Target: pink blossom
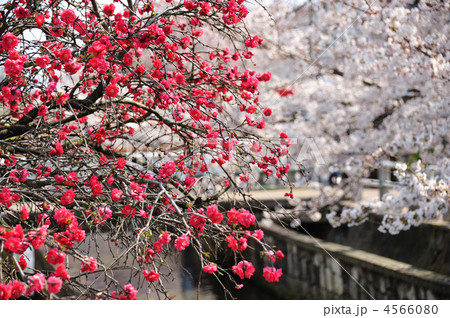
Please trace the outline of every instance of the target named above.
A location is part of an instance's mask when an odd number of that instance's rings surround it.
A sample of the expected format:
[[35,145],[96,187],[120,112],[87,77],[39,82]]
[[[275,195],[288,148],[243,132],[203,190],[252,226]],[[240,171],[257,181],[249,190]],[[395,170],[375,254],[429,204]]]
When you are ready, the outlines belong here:
[[54,294],[58,294],[62,287],[62,282],[61,278],[54,276],[50,276],[47,280],[47,289],[49,293]]
[[213,223],[220,223],[223,219],[223,214],[219,212],[216,204],[214,204],[207,207],[207,211],[206,213],[208,217],[211,221]]
[[143,270],[144,277],[147,281],[151,282],[155,282],[156,281],[160,278],[160,274],[152,270],[149,273],[147,270]]
[[244,209],[242,209],[240,215],[239,213],[238,219],[240,224],[247,228],[255,224],[256,218],[253,214],[248,211]]
[[[12,282],[10,282],[11,288],[11,299],[16,299],[20,297],[21,295],[25,293],[26,289],[25,290],[25,286],[22,282],[15,280]],[[1,300],[1,295],[0,298]]]
[[130,284],[127,284],[123,286],[123,295],[121,295],[119,296],[119,300],[135,300],[137,299],[136,295],[137,293],[137,289],[135,288]]
[[252,235],[254,237],[259,240],[262,240],[264,237],[264,233],[261,229],[257,229],[257,231],[256,229]]
[[97,261],[96,259],[91,257],[87,257],[82,262],[81,273],[86,272],[93,273],[97,268]]
[[175,245],[174,243],[175,248],[176,248],[181,251],[186,250],[184,249],[190,245],[189,235],[188,237],[186,234],[182,234],[181,236],[176,239],[175,240]]
[[42,68],[46,68],[47,66],[50,62],[50,58],[45,53],[45,55],[37,57],[36,60],[35,59],[37,65]]
[[260,144],[257,142],[253,142],[250,148],[251,151],[254,152],[258,153],[261,152],[262,148]]
[[263,276],[266,280],[268,282],[279,282],[279,277],[282,276],[282,269],[277,269],[273,267],[265,267],[263,270]]
[[241,173],[240,175],[239,173],[239,179],[243,182],[248,182],[249,180],[249,176],[245,174]]
[[244,261],[240,261],[237,265],[232,266],[232,271],[238,275],[241,279],[247,278],[251,278],[255,271],[255,269],[252,263],[245,260],[242,260]]
[[115,9],[115,5],[111,3],[112,4],[105,4],[103,7],[103,12],[108,16],[112,16],[114,13]]
[[109,84],[105,89],[106,95],[110,97],[114,97],[118,96],[119,90],[118,86],[114,84]]
[[47,260],[50,264],[55,265],[63,263],[67,254],[63,253],[64,252],[59,253],[57,248],[51,248],[47,253]]
[[211,274],[217,271],[217,266],[215,264],[211,263],[208,264],[203,267],[203,271],[207,273]]
[[66,280],[68,280],[70,279],[70,275],[67,272],[64,265],[62,264],[60,265],[58,265],[55,270],[55,274],[56,276]]
[[176,173],[176,166],[174,162],[170,161],[168,161],[162,166],[160,170],[159,175],[160,178],[169,177]]
[[117,201],[121,199],[123,196],[123,191],[119,189],[115,188],[111,191],[111,197],[113,201]]
[[12,288],[11,284],[1,284],[0,282],[0,300],[7,300],[11,298]]
[[13,50],[18,44],[19,43],[18,39],[13,33],[9,32],[8,32],[3,35],[1,43],[2,48],[6,50],[7,51]]
[[102,207],[97,210],[95,220],[97,223],[102,224],[106,221],[112,217],[112,210],[108,207]]
[[75,196],[75,192],[71,189],[69,189],[69,190],[65,192],[61,198],[61,201],[60,201],[62,205],[68,205],[72,203],[73,203]]
[[31,291],[38,292],[42,291],[45,287],[46,283],[46,280],[44,275],[40,273],[38,273],[30,277],[29,278],[29,284]]
[[61,12],[60,17],[61,21],[62,21],[66,24],[71,25],[75,22],[76,16],[74,11],[70,9],[66,9]]

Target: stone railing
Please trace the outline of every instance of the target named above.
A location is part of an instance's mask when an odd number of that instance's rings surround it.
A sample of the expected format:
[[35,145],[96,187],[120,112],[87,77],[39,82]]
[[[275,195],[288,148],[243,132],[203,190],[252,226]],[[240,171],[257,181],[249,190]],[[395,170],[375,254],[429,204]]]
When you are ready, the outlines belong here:
[[[283,275],[278,284],[271,284],[260,282],[266,288],[270,289],[279,296],[292,299],[419,299],[450,299],[450,277],[436,272],[417,268],[412,265],[343,245],[324,241],[284,228],[276,224],[262,222],[261,227],[264,231],[266,242],[284,251],[286,256],[276,267],[283,267]],[[258,250],[253,256],[253,261],[260,269],[268,265],[266,257],[260,259]]]

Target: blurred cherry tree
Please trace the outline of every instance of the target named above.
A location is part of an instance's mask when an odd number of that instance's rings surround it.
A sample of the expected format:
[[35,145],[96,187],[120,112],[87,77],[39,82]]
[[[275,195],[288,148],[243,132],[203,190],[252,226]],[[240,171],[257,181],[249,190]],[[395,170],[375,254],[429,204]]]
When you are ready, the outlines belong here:
[[[255,52],[254,61],[262,68],[272,72],[272,80],[263,88],[262,101],[275,109],[272,128],[279,132],[286,132],[293,140],[290,153],[305,165],[314,165],[317,174],[337,173],[342,182],[330,192],[322,186],[323,195],[309,203],[301,203],[295,210],[317,211],[325,207],[329,211],[328,218],[333,226],[344,224],[351,226],[367,221],[369,211],[382,211],[385,215],[379,227],[380,231],[395,234],[428,220],[436,220],[448,212],[450,171],[449,126],[449,43],[450,25],[448,19],[449,1],[416,0],[394,1],[351,0],[347,1],[265,1],[266,7],[256,8],[250,12],[248,28],[264,38],[261,48]],[[381,201],[359,204],[355,207],[338,210],[339,203],[344,199],[358,200],[361,183],[374,170],[392,169],[399,182],[399,187],[383,196]],[[308,157],[313,160],[303,160],[305,138],[315,145]]]
[[[161,272],[168,254],[174,250],[184,251],[189,246],[196,254],[205,274],[231,279],[241,288],[240,280],[252,277],[255,271],[253,264],[244,258],[244,252],[250,244],[258,244],[273,264],[284,255],[263,242],[264,233],[258,229],[254,212],[243,209],[219,210],[217,200],[229,190],[245,195],[238,183],[248,182],[251,171],[255,169],[284,180],[289,169],[279,158],[288,155],[287,134],[282,134],[281,143],[258,142],[272,109],[260,105],[259,83],[270,80],[270,73],[252,71],[252,49],[265,42],[256,35],[250,34],[244,23],[248,10],[243,0],[210,1],[88,0],[59,1],[3,0],[0,9],[0,58],[3,69],[0,98],[0,173],[0,299],[25,297],[46,298],[101,298],[136,299],[138,289],[143,286],[165,296],[166,290]],[[22,254],[32,247],[44,253],[47,268],[31,268]],[[220,248],[233,255],[234,265],[225,269],[215,262]],[[273,265],[254,275],[262,275],[270,282],[278,281],[282,270]],[[127,283],[117,280],[114,273],[119,270],[130,271]],[[106,242],[111,258],[101,258],[99,240]]]

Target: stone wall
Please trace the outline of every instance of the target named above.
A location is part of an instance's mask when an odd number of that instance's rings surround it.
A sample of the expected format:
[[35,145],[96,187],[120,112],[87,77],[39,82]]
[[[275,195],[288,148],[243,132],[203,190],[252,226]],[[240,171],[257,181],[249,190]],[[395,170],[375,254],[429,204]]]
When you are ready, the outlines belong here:
[[[409,264],[339,244],[328,242],[286,229],[276,224],[263,222],[261,227],[264,231],[266,242],[284,251],[286,256],[276,267],[283,267],[283,274],[279,284],[270,284],[260,281],[263,286],[282,297],[290,299],[373,299],[445,299],[450,299],[450,277],[442,274],[418,268]],[[260,268],[269,265],[266,257],[260,259],[258,250],[253,256],[253,262]]]

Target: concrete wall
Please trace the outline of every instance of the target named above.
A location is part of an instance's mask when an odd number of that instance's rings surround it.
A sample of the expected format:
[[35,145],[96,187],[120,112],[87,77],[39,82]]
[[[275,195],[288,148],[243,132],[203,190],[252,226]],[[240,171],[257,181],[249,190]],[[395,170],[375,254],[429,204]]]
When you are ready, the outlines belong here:
[[[284,228],[276,224],[263,222],[261,227],[264,231],[266,242],[283,250],[286,256],[284,260],[277,262],[276,267],[283,267],[283,275],[279,284],[271,284],[260,281],[259,283],[281,296],[291,299],[369,299],[373,298],[378,299],[450,299],[450,277],[442,274],[417,268],[412,265],[343,245],[316,239]],[[269,265],[266,257],[260,259],[258,250],[253,257],[253,262],[260,268]]]

